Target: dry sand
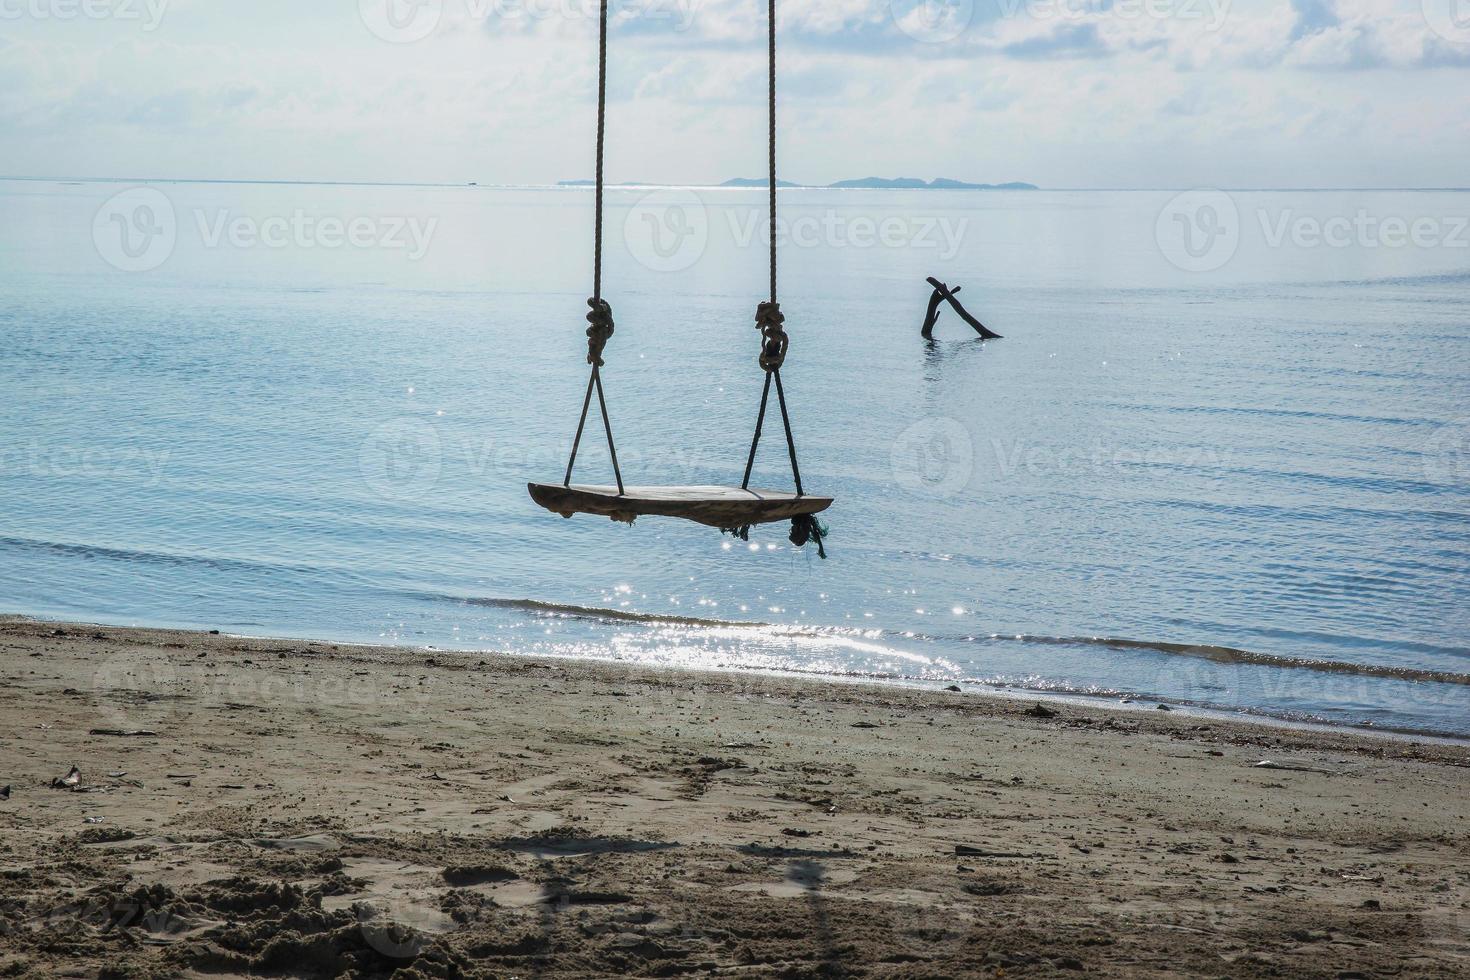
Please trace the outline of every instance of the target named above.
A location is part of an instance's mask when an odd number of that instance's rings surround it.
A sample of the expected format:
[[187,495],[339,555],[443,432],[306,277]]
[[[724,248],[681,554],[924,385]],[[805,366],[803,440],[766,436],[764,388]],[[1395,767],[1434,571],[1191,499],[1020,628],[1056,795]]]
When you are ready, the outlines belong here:
[[[1465,748],[1068,706],[1046,719],[1009,699],[544,661],[0,620],[0,784],[14,787],[0,803],[0,976],[336,975],[515,976],[1137,976],[1276,977],[1470,976],[1470,752]],[[76,765],[77,786],[51,787]]]

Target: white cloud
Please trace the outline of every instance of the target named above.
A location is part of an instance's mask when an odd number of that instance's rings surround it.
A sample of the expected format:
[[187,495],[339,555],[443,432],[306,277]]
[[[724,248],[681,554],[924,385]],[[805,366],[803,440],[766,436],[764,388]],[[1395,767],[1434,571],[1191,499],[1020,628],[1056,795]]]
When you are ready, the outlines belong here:
[[[995,180],[1024,179],[1055,186],[1164,186],[1347,183],[1454,184],[1470,144],[1470,106],[1465,99],[1424,99],[1425,72],[1445,73],[1444,85],[1464,87],[1470,51],[1432,32],[1416,0],[995,0],[975,4],[959,35],[937,44],[916,38],[909,0],[828,0],[781,6],[783,164],[789,178],[820,181],[871,173]],[[8,23],[0,47],[0,173],[541,182],[590,175],[596,21],[585,9],[538,16],[487,16],[487,0],[447,0],[435,34],[416,44],[385,44],[358,22],[354,5],[258,0],[248,6],[174,0],[156,32],[122,24]],[[743,0],[628,0],[619,6],[611,43],[609,174],[626,180],[717,180],[763,170],[764,4]]]

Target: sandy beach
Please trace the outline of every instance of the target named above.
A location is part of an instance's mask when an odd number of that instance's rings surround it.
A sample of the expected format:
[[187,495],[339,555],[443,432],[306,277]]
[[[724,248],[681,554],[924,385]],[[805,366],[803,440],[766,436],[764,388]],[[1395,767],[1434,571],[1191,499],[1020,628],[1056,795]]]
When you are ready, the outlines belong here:
[[1053,705],[1054,717],[1007,698],[548,661],[9,620],[0,621],[0,787],[0,976],[340,975],[471,976],[842,976],[1463,977],[1470,974],[1470,748],[1359,735],[1273,728],[1159,712]]

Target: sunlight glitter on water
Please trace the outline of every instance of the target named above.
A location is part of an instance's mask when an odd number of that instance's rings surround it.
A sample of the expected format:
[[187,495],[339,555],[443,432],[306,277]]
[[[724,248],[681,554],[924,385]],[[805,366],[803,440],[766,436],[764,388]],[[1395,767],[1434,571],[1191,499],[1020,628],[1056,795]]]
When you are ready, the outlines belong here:
[[[1182,276],[1157,252],[1153,228],[1168,194],[1049,192],[983,195],[791,192],[791,210],[879,217],[984,210],[985,222],[949,264],[913,252],[797,250],[787,257],[794,348],[787,381],[807,483],[837,497],[826,563],[787,544],[785,527],[757,528],[745,548],[711,530],[650,519],[635,527],[548,517],[525,498],[525,482],[564,472],[577,405],[585,386],[584,282],[544,256],[589,232],[566,196],[533,191],[168,184],[176,207],[287,213],[298,205],[440,217],[441,246],[415,266],[381,255],[225,254],[184,243],[156,275],[118,275],[96,255],[90,224],[112,186],[0,182],[0,311],[1,431],[20,436],[0,446],[0,601],[12,611],[64,617],[534,653],[781,665],[794,669],[1014,683],[1049,690],[1113,691],[1350,723],[1470,732],[1466,685],[1434,679],[1470,665],[1470,488],[1462,449],[1470,365],[1470,278],[1462,255],[1425,250],[1243,251],[1219,276]],[[707,256],[680,277],[660,276],[613,247],[607,262],[620,291],[609,395],[625,471],[683,482],[738,482],[760,385],[747,323],[763,270],[732,242],[711,240]],[[1244,209],[1470,213],[1470,194],[1241,193]],[[945,325],[932,345],[916,337],[929,274],[965,284],[1007,339],[982,345]],[[875,627],[871,635],[763,632],[694,623],[698,619]],[[757,475],[784,487],[784,452],[761,455]],[[711,200],[711,227],[724,227],[720,208],[760,202],[733,192]],[[605,451],[590,439],[579,467],[610,473]],[[605,611],[545,616],[523,600]],[[613,192],[614,221],[638,194]]]

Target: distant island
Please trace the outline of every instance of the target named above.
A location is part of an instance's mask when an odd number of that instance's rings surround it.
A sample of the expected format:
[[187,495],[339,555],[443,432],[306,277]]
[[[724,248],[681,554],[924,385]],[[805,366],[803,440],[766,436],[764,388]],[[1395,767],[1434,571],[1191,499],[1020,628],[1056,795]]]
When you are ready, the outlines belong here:
[[[869,177],[860,179],[846,180],[826,185],[799,184],[786,181],[778,181],[778,186],[787,188],[824,189],[948,190],[1039,190],[1036,185],[1023,182],[1011,182],[999,184],[972,183],[940,177],[930,181],[917,178],[889,178]],[[763,188],[769,185],[765,178],[733,178],[717,186],[728,188]],[[559,187],[588,187],[596,185],[593,180],[565,180],[558,183]],[[640,182],[618,182],[615,186],[632,187],[657,186]]]
[[1021,182],[1011,182],[999,184],[972,183],[945,178],[937,178],[929,182],[919,178],[887,178],[870,177],[859,179],[841,181],[828,185],[832,188],[843,189],[912,189],[935,190],[1038,190],[1037,185]]
[[[595,180],[585,179],[567,180],[559,181],[557,186],[562,187],[594,187],[596,183]],[[641,182],[622,181],[609,183],[609,186],[632,187],[655,186],[660,186]]]
[[[767,188],[769,183],[766,178],[735,178],[724,182],[718,186],[730,188]],[[805,186],[782,180],[777,180],[778,187],[795,188]]]

